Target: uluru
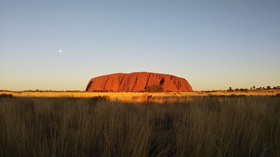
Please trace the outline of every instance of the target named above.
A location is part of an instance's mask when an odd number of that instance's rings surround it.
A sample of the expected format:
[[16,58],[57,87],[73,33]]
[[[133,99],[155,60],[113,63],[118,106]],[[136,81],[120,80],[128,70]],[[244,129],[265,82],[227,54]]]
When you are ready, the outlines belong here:
[[162,91],[170,91],[177,92],[192,91],[192,87],[186,79],[172,75],[168,74],[155,73],[149,72],[135,72],[131,73],[117,73],[105,75],[100,76],[92,78],[88,83],[86,89],[86,91],[92,92],[97,91],[123,92],[136,92],[149,91],[146,89],[156,88],[161,90]]

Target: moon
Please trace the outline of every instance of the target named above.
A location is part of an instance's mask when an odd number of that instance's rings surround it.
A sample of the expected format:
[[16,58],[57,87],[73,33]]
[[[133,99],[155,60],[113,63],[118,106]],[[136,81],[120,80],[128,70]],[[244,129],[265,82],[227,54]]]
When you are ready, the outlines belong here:
[[62,53],[62,50],[59,50],[59,53]]

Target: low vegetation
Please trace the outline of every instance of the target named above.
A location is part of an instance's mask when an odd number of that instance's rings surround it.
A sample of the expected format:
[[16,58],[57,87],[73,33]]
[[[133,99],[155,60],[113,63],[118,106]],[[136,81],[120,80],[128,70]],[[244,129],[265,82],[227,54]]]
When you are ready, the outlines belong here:
[[184,102],[164,102],[160,104],[154,103],[149,101],[138,103],[110,101],[105,97],[81,98],[47,98],[17,97],[5,96],[0,98],[0,156],[47,156],[160,156],[233,156],[280,156],[280,97],[274,96],[194,96],[190,97]]
[[145,92],[163,92],[164,90],[165,89],[161,86],[157,85],[150,85],[152,86],[147,86],[145,90]]

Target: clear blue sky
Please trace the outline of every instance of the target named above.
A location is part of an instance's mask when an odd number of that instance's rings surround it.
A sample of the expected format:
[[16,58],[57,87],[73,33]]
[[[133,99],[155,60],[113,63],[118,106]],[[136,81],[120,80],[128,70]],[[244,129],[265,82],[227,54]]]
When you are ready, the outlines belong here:
[[280,86],[280,0],[229,0],[225,1],[219,0],[138,0],[114,0],[110,1],[78,0],[0,0],[0,89],[15,90],[39,89],[46,90],[84,90],[90,78],[101,75],[119,72],[127,72],[145,71],[171,74],[188,79],[194,90],[200,90],[238,88],[249,88],[253,86]]

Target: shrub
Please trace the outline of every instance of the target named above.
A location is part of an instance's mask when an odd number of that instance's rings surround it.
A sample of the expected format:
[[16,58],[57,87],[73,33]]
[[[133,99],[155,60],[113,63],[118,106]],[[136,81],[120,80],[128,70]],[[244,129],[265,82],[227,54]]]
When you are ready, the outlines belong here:
[[0,94],[0,99],[3,98],[12,98],[14,96],[11,94]]
[[148,86],[145,88],[145,92],[163,92],[164,90],[165,89],[161,86],[157,85],[153,84],[155,85]]

